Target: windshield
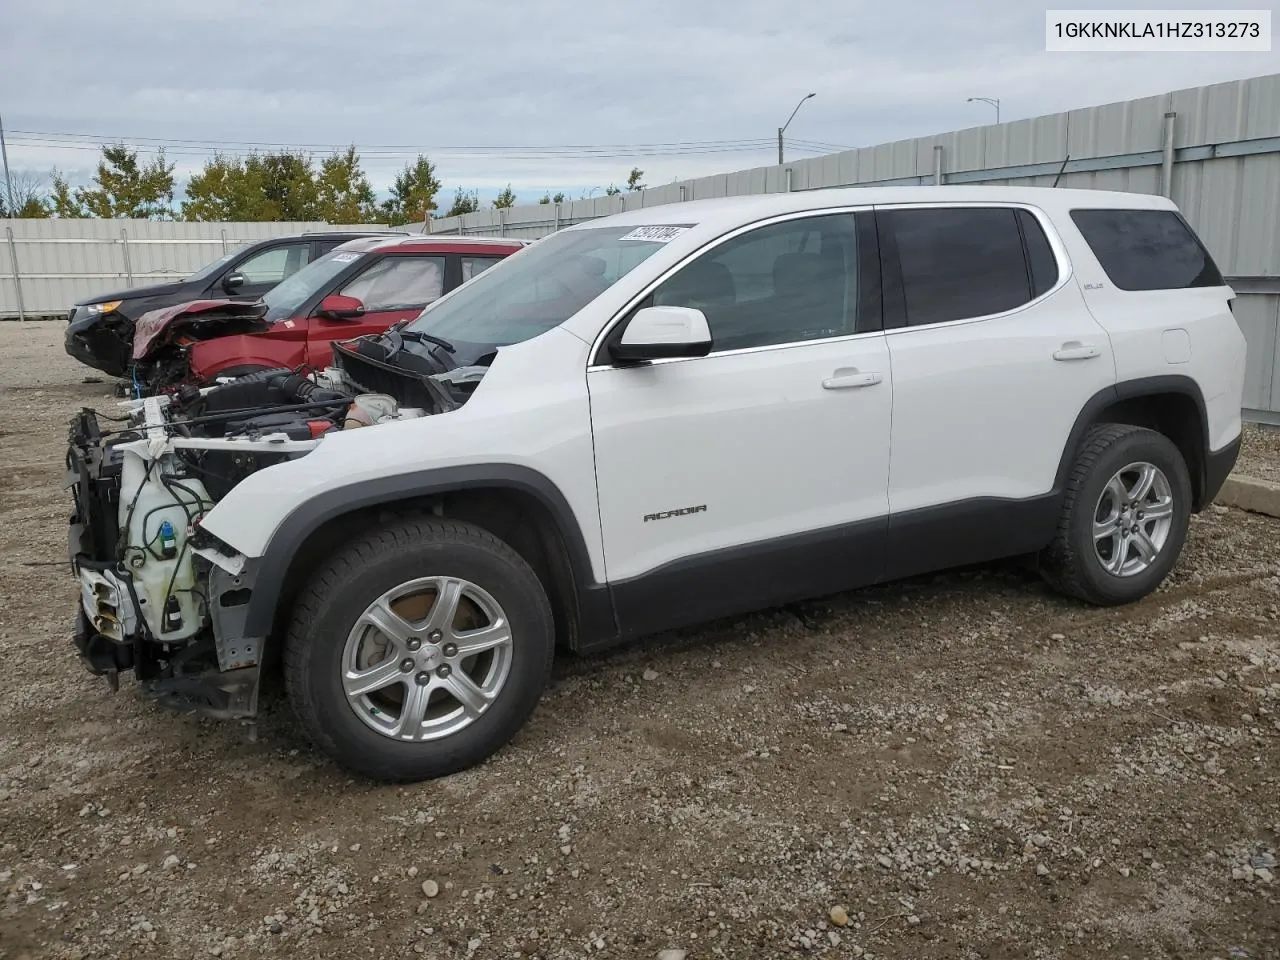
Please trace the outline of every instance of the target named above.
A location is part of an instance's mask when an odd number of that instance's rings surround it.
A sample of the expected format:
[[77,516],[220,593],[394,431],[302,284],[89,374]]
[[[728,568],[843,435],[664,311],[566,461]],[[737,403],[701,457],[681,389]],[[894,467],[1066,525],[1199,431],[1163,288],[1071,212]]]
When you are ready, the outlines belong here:
[[663,242],[644,238],[648,229],[622,226],[567,231],[546,237],[472,279],[451,296],[429,307],[406,328],[450,341],[505,346],[533,338],[564,322],[663,246]]
[[355,252],[336,250],[316,260],[294,273],[267,292],[262,298],[268,308],[265,318],[268,322],[275,322],[293,317],[304,302],[322,286],[346,269],[363,255]]
[[186,279],[190,281],[195,281],[207,279],[219,272],[227,263],[237,255],[239,251],[234,251],[220,257],[189,276]]

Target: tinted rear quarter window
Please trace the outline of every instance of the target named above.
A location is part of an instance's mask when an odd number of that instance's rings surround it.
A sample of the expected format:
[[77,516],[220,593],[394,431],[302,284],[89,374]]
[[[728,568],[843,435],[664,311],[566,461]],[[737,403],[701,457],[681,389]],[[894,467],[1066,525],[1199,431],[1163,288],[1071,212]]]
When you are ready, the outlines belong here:
[[1071,216],[1111,281],[1117,288],[1128,291],[1142,291],[1221,286],[1224,281],[1213,260],[1178,212],[1164,210],[1084,209],[1071,211]]
[[885,213],[897,247],[904,289],[907,325],[914,326],[973,318],[1009,311],[1033,299],[1022,231],[1013,208],[934,208],[892,210]]

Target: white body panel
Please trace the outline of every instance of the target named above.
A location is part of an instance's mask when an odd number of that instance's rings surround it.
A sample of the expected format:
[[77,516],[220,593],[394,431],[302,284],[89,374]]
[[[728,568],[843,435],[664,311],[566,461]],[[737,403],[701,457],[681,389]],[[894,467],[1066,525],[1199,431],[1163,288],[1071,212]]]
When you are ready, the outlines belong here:
[[[892,330],[887,335],[893,365],[894,399],[890,508],[893,513],[977,498],[1025,499],[1050,492],[1077,414],[1092,396],[1114,383],[1115,375],[1107,334],[1083,308],[1080,292],[1070,282],[1032,305],[992,318]],[[1072,343],[1097,350],[1095,356],[1057,362],[1053,355]]]
[[212,533],[247,556],[261,557],[273,533],[290,513],[307,500],[328,490],[382,477],[467,464],[508,464],[533,468],[557,485],[580,523],[595,577],[603,582],[604,568],[600,540],[586,380],[587,344],[558,327],[541,336],[501,350],[488,373],[466,405],[452,412],[328,435],[309,455],[256,472],[234,488],[207,516],[202,524]]
[[[593,368],[588,374],[594,432],[601,522],[610,581],[636,576],[683,557],[886,515],[891,394],[888,353],[883,333],[658,362],[639,368]],[[853,374],[877,374],[879,381],[847,389],[823,382]],[[654,514],[694,507],[694,511],[676,518],[658,518]]]
[[1051,492],[1077,414],[1093,396],[1116,381],[1110,339],[1084,306],[1065,247],[1046,218],[1040,219],[1059,267],[1054,287],[1028,304],[998,315],[888,330],[887,337],[893,365],[894,403],[889,499],[892,513],[981,498],[1026,499]]
[[1114,285],[1083,238],[1068,217],[1061,226],[1088,308],[1108,332],[1113,346],[1118,381],[1175,375],[1192,378],[1203,392],[1208,420],[1210,451],[1219,451],[1240,435],[1246,348],[1245,339],[1227,304],[1232,293],[1228,287],[1211,287],[1176,290],[1128,291]]

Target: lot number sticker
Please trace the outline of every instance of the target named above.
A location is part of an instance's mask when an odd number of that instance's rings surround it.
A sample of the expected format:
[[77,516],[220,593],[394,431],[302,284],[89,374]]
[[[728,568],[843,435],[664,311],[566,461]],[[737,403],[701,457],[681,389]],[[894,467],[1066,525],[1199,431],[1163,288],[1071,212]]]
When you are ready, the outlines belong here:
[[359,259],[360,255],[359,253],[339,253],[334,256],[334,262],[349,263]]
[[660,225],[651,225],[638,228],[618,239],[625,241],[645,241],[663,243],[669,242],[690,229],[688,226]]

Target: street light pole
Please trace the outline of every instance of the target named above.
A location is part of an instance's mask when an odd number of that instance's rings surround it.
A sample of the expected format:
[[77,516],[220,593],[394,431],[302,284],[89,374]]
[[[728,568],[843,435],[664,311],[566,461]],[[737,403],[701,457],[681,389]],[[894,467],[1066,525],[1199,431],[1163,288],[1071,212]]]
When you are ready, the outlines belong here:
[[969,97],[966,102],[973,102],[977,101],[984,102],[994,107],[996,115],[996,123],[1000,124],[1000,101],[998,98],[976,97]]
[[816,94],[812,92],[801,98],[785,124],[777,129],[778,165],[784,164],[784,145],[783,136],[786,129],[789,125],[804,102],[816,96]]

